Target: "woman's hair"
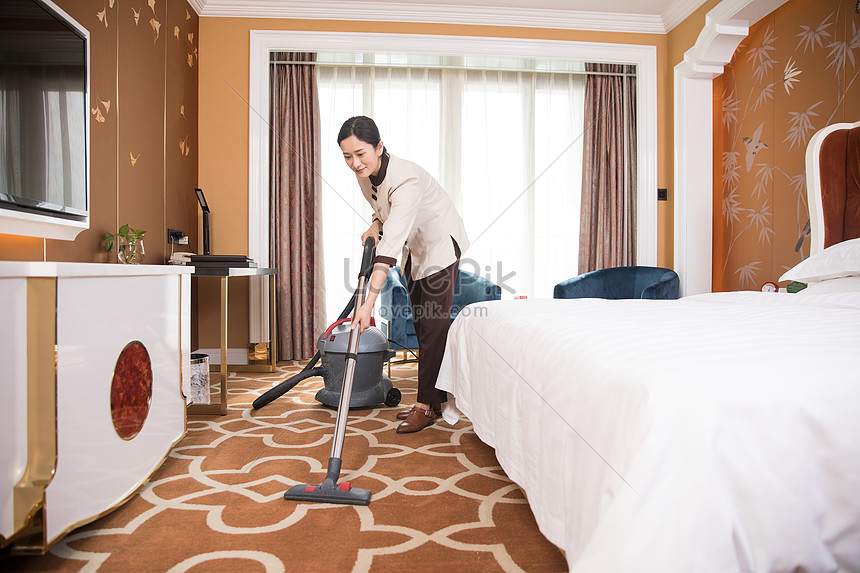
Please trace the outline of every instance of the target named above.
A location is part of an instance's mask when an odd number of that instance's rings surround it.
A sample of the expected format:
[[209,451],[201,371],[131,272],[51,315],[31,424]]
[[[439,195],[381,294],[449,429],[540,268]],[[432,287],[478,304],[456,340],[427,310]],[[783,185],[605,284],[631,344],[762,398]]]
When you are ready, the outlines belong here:
[[[376,148],[381,141],[381,137],[378,129],[375,123],[371,118],[364,116],[355,116],[345,121],[338,134],[337,140],[338,146],[344,140],[351,136],[355,136],[359,140],[369,144]],[[386,153],[385,147],[382,153]]]

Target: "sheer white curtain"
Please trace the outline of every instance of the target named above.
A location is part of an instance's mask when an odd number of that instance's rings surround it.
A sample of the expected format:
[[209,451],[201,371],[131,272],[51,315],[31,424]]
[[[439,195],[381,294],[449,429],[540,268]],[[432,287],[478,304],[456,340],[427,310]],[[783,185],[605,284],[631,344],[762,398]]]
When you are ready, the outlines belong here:
[[344,163],[335,139],[342,122],[353,115],[366,115],[375,119],[389,152],[418,163],[438,179],[453,198],[464,219],[472,244],[461,260],[461,268],[480,274],[503,287],[503,299],[521,295],[550,298],[555,283],[576,274],[578,246],[581,174],[584,77],[578,74],[442,69],[342,66],[317,66],[322,131],[323,227],[328,317],[333,320],[347,302],[354,289],[361,251],[359,237],[369,224],[371,210],[360,195],[354,176]]

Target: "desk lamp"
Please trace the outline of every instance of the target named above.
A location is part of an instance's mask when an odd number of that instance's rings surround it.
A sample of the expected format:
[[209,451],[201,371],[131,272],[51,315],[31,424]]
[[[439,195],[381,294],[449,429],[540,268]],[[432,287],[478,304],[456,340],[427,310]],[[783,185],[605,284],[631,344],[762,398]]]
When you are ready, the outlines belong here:
[[204,195],[202,189],[198,188],[194,189],[201,207],[203,216],[203,255],[210,255],[209,238],[209,215],[210,211]]

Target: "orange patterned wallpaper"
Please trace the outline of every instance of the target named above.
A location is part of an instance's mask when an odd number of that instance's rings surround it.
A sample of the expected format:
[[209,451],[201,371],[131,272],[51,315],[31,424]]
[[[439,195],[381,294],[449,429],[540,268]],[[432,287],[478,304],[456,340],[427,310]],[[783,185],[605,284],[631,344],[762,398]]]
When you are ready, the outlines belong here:
[[805,155],[807,141],[819,129],[832,123],[860,120],[860,15],[854,13],[855,0],[793,0],[753,26],[722,75],[714,81],[715,101],[714,244],[713,286],[715,291],[756,290],[766,281],[774,281],[808,254],[809,221],[806,198]]

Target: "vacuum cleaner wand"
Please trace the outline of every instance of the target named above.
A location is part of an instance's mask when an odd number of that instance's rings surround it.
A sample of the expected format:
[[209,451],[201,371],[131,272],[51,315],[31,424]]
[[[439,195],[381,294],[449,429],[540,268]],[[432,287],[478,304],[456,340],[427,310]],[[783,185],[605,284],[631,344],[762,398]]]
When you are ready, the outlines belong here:
[[[358,343],[360,334],[358,327],[350,331],[348,343],[342,388],[338,405],[332,448],[327,468],[327,475],[320,485],[301,484],[291,487],[283,496],[287,500],[358,505],[369,505],[371,493],[368,489],[351,487],[349,482],[338,483],[342,460],[342,451],[346,430],[350,402],[357,358]],[[375,249],[373,238],[368,238],[364,245],[364,250],[355,298],[355,309],[359,308],[364,301],[366,288],[370,273]]]

